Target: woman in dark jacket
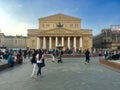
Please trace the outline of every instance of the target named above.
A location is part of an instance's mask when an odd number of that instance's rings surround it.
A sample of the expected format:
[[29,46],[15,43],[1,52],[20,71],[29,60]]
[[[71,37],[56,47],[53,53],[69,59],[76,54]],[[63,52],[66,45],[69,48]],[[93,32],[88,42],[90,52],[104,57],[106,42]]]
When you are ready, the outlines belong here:
[[34,50],[34,52],[32,56],[31,63],[32,65],[33,63],[33,68],[31,76],[33,79],[35,74],[36,75],[37,64],[36,61],[36,55],[38,51],[36,50]]

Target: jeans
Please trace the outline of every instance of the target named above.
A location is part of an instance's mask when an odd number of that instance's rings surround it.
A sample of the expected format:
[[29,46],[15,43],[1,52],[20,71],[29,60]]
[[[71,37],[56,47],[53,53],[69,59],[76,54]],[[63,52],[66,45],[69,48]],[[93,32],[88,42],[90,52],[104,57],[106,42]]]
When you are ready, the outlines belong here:
[[14,61],[10,60],[12,61],[9,62],[11,67],[15,66],[14,65]]
[[40,75],[38,74],[42,75],[41,74],[42,63],[37,63],[38,67],[38,70],[37,75]]

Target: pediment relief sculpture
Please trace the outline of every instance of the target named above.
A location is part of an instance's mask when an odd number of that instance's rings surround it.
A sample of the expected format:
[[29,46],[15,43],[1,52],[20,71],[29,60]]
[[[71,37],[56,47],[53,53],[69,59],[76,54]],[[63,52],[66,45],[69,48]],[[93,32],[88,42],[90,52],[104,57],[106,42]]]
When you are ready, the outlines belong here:
[[54,34],[60,34],[58,33],[62,34],[60,33],[69,34],[80,34],[82,32],[79,30],[71,30],[63,28],[58,28],[54,29],[42,31],[39,33],[47,34],[51,34],[49,33]]

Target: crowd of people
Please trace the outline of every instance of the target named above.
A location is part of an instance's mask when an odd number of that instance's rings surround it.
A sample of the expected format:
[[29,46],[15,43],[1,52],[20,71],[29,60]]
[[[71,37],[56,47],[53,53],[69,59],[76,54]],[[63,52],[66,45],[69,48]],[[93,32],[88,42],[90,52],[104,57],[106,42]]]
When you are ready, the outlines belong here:
[[[48,51],[41,49],[34,49],[30,50],[32,49],[26,50],[28,49],[24,50],[21,50],[21,49],[16,52],[14,51],[6,51],[3,53],[4,52],[0,52],[0,56],[5,59],[7,60],[11,67],[13,67],[15,63],[22,63],[25,59],[26,61],[26,58],[31,61],[31,63],[33,67],[33,69],[31,73],[31,78],[35,79],[39,79],[37,78],[42,75],[42,68],[45,67],[45,63],[46,57],[49,53],[50,54],[52,58],[51,57],[51,62],[63,63],[63,54],[70,54],[70,53],[69,51],[69,50],[64,51],[61,49],[55,49],[54,51],[54,49],[48,53]],[[85,57],[85,62],[88,63],[89,63],[90,59],[90,51],[88,50],[86,50],[85,53],[84,52],[86,59]],[[71,53],[72,54],[76,52],[73,50],[73,53]],[[67,51],[69,52],[66,52]]]
[[99,50],[98,52],[100,59],[101,57],[104,58],[106,60],[119,60],[120,58],[120,51],[118,50],[111,51],[109,50]]
[[26,58],[27,55],[29,59],[30,58],[30,54],[32,53],[28,53],[32,51],[30,50],[22,50],[20,49],[16,51],[12,50],[6,50],[8,49],[5,50],[0,50],[0,61],[3,60],[7,60],[8,63],[8,65],[9,63],[12,68],[16,62],[17,63],[19,64],[23,62],[23,60],[27,59]]
[[[27,56],[29,60],[32,55],[32,60],[35,60],[37,57],[36,56],[39,50],[41,52],[41,56],[43,54],[51,54],[52,58],[52,62],[55,62],[56,57],[58,59],[57,62],[58,63],[63,63],[63,62],[62,58],[63,54],[72,54],[81,53],[81,49],[77,49],[76,52],[74,48],[72,49],[66,48],[66,50],[65,48],[63,52],[63,50],[55,49],[51,50],[39,49],[40,50],[30,49],[22,50],[20,49],[16,51],[10,50],[4,50],[4,53],[1,49],[0,52],[0,58],[3,59],[7,60],[11,67],[13,67],[15,63],[22,63],[26,58]],[[86,61],[90,59],[86,58]],[[36,61],[31,62],[34,63],[36,63]],[[33,66],[36,67],[36,65]]]

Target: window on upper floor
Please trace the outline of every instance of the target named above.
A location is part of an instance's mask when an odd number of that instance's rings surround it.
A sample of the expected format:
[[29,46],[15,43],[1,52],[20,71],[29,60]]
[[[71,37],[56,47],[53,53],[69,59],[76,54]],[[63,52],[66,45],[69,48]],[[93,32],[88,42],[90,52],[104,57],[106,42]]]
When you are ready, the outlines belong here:
[[55,25],[53,23],[53,29]]
[[78,24],[75,24],[75,28],[78,28]]
[[43,28],[46,26],[44,24],[40,24],[40,27]]
[[46,24],[46,28],[49,28],[50,26],[50,24]]
[[73,28],[73,24],[70,24],[70,28]]
[[17,40],[15,40],[15,44],[17,44]]
[[67,27],[67,24],[64,24],[64,27]]

